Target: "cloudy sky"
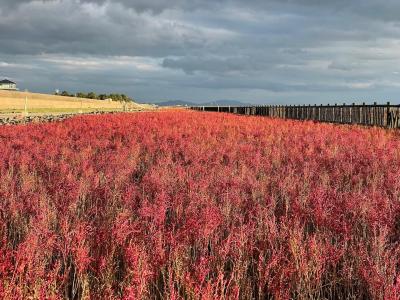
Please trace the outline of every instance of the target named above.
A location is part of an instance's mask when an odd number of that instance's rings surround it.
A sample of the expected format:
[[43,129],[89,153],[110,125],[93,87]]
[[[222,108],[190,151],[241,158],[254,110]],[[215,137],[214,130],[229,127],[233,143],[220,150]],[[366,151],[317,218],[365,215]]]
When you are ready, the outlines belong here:
[[221,99],[233,99],[256,103],[323,103],[369,101],[385,102],[389,100],[395,103],[400,102],[400,0],[333,0],[329,1],[309,0],[121,0],[0,0],[0,77],[15,80],[21,89],[40,92],[52,92],[56,89],[72,91],[123,92],[142,102],[178,99],[200,102]]

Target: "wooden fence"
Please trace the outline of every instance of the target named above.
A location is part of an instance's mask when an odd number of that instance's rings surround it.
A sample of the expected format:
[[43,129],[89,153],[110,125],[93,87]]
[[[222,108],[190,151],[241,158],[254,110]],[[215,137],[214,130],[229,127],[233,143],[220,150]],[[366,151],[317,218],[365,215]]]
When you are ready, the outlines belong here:
[[203,111],[223,112],[246,115],[254,115],[301,120],[311,120],[325,122],[348,124],[356,124],[374,126],[378,126],[388,128],[400,128],[400,105],[391,105],[389,102],[385,105],[380,105],[375,103],[372,105],[363,104],[359,105],[354,104],[348,105],[314,105],[264,106],[202,106],[190,107],[194,110]]

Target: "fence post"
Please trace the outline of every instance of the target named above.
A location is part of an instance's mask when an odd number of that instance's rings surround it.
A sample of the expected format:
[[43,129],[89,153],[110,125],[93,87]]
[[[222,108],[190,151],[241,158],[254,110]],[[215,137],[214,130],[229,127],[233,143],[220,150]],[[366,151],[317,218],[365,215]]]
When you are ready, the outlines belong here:
[[331,104],[327,104],[327,106],[329,107],[325,108],[325,112],[326,118],[325,116],[326,121],[330,122],[332,121],[331,118],[330,110],[331,112],[330,105]]
[[373,104],[374,106],[372,108],[371,121],[371,125],[376,125],[376,114],[377,102],[374,102]]
[[350,118],[349,123],[352,124],[353,122],[353,108],[355,105],[355,103],[352,103],[351,107],[349,108],[350,110]]
[[391,122],[390,107],[390,102],[387,102],[386,109],[386,120],[385,125],[387,128],[391,128]]
[[299,111],[298,116],[299,114],[299,119],[302,120],[303,118],[303,110],[301,105],[298,105],[298,113]]
[[347,123],[347,114],[346,107],[346,103],[343,103],[342,114],[342,123]]
[[333,120],[336,124],[338,122],[338,118],[337,113],[338,115],[337,110],[337,103],[335,103],[335,105],[333,109]]
[[363,101],[362,106],[360,109],[360,123],[365,125],[366,124],[365,111],[366,110],[365,107],[365,101],[364,103]]
[[313,111],[313,116],[312,117],[315,122],[317,119],[317,109],[316,104],[314,104]]

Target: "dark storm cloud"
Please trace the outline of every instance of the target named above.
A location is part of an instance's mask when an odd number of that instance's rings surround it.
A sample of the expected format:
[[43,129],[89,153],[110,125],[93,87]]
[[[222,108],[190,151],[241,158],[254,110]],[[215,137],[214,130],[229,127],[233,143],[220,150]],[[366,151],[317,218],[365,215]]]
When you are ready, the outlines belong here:
[[[400,20],[400,16],[398,13],[400,10],[400,2],[396,0],[387,0],[383,3],[378,0],[351,0],[353,1],[343,0],[324,1],[316,0],[251,0],[247,1],[239,0],[221,0],[217,1],[209,0],[171,0],[167,1],[163,0],[112,0],[113,3],[120,3],[127,7],[132,8],[138,11],[151,11],[155,13],[159,13],[165,10],[178,8],[189,11],[200,9],[211,9],[216,7],[227,6],[249,9],[256,11],[266,11],[272,9],[286,11],[292,10],[296,13],[302,13],[301,9],[312,9],[316,12],[350,13],[367,17],[374,18],[386,21]],[[81,0],[81,2],[89,2],[103,4],[108,0]]]
[[391,0],[383,2],[370,0],[361,1],[273,0],[222,0],[218,1],[204,0],[132,0],[46,0],[42,1],[16,0],[0,0],[0,77],[11,77],[33,90],[50,91],[56,88],[79,90],[101,89],[110,86],[144,99],[156,100],[160,98],[189,98],[195,100],[214,98],[239,98],[251,101],[263,101],[270,98],[285,100],[298,97],[299,103],[311,98],[326,100],[342,93],[388,97],[387,91],[398,90],[400,47],[400,2]]
[[[121,6],[109,7],[104,11],[98,7],[82,7],[75,3],[69,3],[64,1],[46,4],[33,3],[29,5],[23,5],[10,13],[5,14],[0,20],[0,37],[5,46],[0,51],[8,53],[15,53],[36,54],[45,52],[50,53],[76,53],[118,55],[161,56],[167,53],[173,53],[184,54],[181,49],[185,46],[190,47],[200,47],[204,39],[203,32],[186,24],[175,24],[171,22],[156,22],[149,17],[132,12],[126,12]],[[190,34],[196,34],[195,38]]]

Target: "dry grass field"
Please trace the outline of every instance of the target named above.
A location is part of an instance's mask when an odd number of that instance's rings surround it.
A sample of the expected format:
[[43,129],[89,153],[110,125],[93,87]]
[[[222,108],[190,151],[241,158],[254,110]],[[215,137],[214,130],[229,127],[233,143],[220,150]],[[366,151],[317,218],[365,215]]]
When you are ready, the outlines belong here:
[[105,111],[141,110],[145,109],[147,110],[151,109],[151,105],[132,103],[125,104],[120,102],[86,99],[82,98],[68,97],[34,93],[10,91],[0,91],[0,113],[22,113],[25,109],[25,103],[27,106],[27,111],[30,113],[72,113],[76,112]]

